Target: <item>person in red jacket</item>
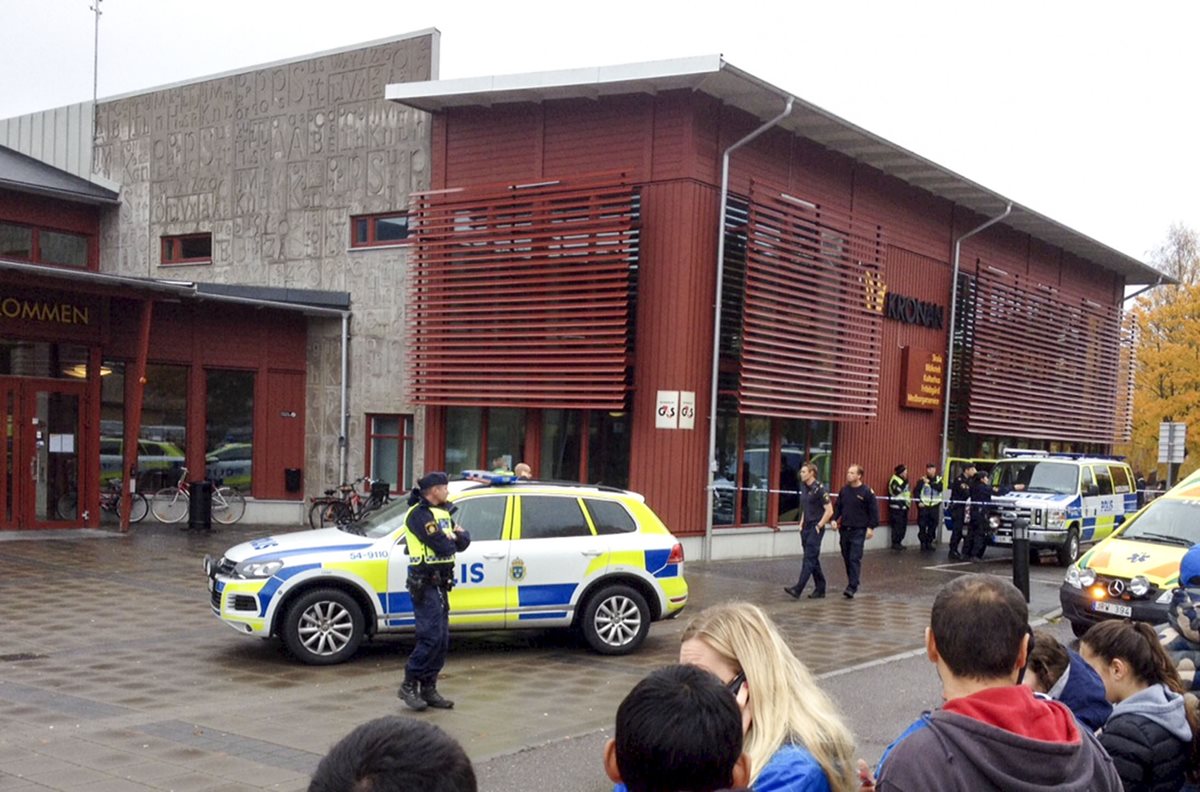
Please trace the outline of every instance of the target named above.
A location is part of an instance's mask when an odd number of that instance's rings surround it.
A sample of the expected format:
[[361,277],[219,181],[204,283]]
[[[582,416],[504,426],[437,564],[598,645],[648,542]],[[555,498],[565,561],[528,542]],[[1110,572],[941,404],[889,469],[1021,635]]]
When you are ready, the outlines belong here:
[[[1080,727],[1071,711],[1060,702],[1039,698],[1021,683],[1033,634],[1028,624],[1028,608],[1021,594],[1011,583],[990,575],[977,574],[960,577],[942,587],[935,599],[926,633],[926,651],[942,682],[944,707],[924,714],[886,750],[877,768],[874,788],[880,792],[956,792],[960,790],[1054,790],[1058,792],[1120,792],[1122,785],[1113,763],[1091,731]],[[864,788],[871,788],[872,779],[866,774]]]

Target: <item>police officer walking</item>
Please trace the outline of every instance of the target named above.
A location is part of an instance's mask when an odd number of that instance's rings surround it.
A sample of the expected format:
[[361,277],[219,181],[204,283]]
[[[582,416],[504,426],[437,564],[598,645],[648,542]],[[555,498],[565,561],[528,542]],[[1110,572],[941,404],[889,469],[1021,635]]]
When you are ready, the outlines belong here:
[[966,555],[967,559],[982,560],[988,543],[988,505],[991,501],[993,490],[989,483],[987,472],[979,472],[975,477],[970,490],[970,496],[971,504],[970,509],[969,530],[966,547]]
[[937,464],[929,463],[926,467],[924,476],[917,482],[913,492],[917,500],[918,508],[918,536],[922,551],[933,551],[939,517],[939,513],[944,486],[942,478],[937,475]]
[[906,534],[909,512],[911,504],[911,494],[909,490],[907,476],[907,467],[901,463],[895,467],[894,474],[889,481],[888,486],[890,537],[892,550],[904,550],[903,541]]
[[820,565],[819,554],[825,527],[830,523],[833,513],[833,507],[827,489],[816,479],[816,467],[810,462],[805,462],[800,469],[801,484],[799,490],[800,511],[802,521],[801,536],[803,552],[803,560],[799,579],[795,586],[783,588],[785,592],[794,598],[799,599],[811,575],[815,588],[808,598],[817,599],[825,597],[826,580]]
[[853,598],[860,584],[861,564],[864,542],[874,537],[874,527],[879,521],[877,499],[871,488],[862,481],[864,473],[862,465],[854,464],[848,468],[846,485],[840,490],[834,509],[834,519],[840,534],[840,544],[848,581],[843,596],[849,599]]
[[435,472],[422,477],[408,499],[410,507],[405,519],[407,550],[409,557],[407,584],[413,604],[416,643],[406,665],[404,681],[397,694],[409,708],[419,711],[431,707],[446,709],[453,708],[453,702],[441,696],[436,687],[437,677],[444,665],[449,645],[449,593],[454,584],[455,553],[467,549],[471,536],[453,520],[454,505],[448,503],[448,478],[445,473]]
[[961,473],[953,480],[950,491],[951,497],[949,508],[951,527],[948,558],[955,561],[964,560],[959,548],[964,538],[967,506],[971,492],[971,486],[977,469],[973,463],[968,463]]

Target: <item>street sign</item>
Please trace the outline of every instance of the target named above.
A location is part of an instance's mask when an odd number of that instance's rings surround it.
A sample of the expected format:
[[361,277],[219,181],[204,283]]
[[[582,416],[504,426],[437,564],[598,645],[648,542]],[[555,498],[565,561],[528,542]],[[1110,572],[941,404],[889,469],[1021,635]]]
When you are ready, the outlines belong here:
[[1178,464],[1184,461],[1186,449],[1186,424],[1178,422],[1169,422],[1165,421],[1160,423],[1158,463],[1163,464]]

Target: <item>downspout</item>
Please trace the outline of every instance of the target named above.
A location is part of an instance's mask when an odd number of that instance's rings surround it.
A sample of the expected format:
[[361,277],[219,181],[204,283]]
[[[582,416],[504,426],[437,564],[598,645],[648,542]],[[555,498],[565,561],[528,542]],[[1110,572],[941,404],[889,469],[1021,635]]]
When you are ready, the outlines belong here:
[[944,376],[942,441],[941,456],[941,468],[945,471],[948,454],[948,438],[950,403],[950,390],[952,382],[954,359],[954,341],[961,246],[962,242],[1008,217],[1012,211],[1012,203],[1008,201],[1005,211],[1000,215],[988,220],[955,240],[954,244],[952,274],[952,286],[945,372]]
[[716,453],[716,432],[723,279],[725,243],[725,230],[729,184],[729,170],[730,156],[733,151],[750,142],[788,116],[792,112],[794,97],[789,95],[782,112],[727,148],[723,153],[722,163],[715,294],[709,420],[709,463],[706,509],[705,535],[703,549],[703,560],[711,560],[714,506],[713,501],[715,474],[717,468]]
[[339,439],[340,471],[341,478],[339,483],[348,481],[348,422],[349,418],[347,409],[348,395],[348,333],[350,314],[348,311],[342,314],[341,341],[340,433]]

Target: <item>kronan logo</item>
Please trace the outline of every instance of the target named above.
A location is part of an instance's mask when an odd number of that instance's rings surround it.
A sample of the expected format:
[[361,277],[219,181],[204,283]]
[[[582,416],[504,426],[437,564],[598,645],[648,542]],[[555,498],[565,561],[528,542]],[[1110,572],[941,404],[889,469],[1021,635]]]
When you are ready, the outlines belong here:
[[912,325],[921,325],[928,328],[942,329],[944,321],[944,308],[934,303],[921,301],[914,298],[888,291],[885,296],[883,311],[886,318]]

